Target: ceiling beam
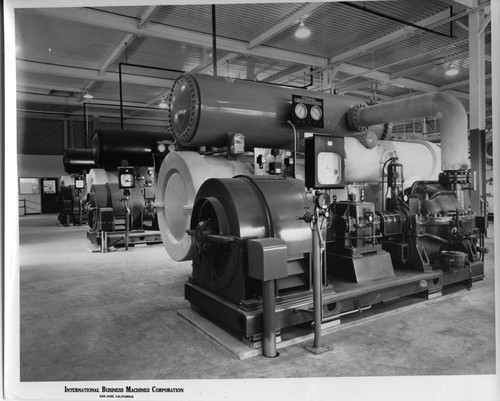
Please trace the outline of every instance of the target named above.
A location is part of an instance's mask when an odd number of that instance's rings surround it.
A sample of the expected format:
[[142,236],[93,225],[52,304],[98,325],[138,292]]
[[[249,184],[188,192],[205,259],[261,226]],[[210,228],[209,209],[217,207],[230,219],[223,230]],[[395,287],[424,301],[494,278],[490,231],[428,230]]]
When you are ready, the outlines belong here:
[[[30,9],[29,13],[42,16],[59,18],[94,26],[105,27],[111,29],[122,31],[139,36],[153,37],[172,41],[176,41],[195,45],[207,48],[212,48],[212,36],[209,34],[205,34],[155,23],[150,23],[142,29],[138,29],[135,18],[114,15],[100,12],[95,10],[80,8],[62,8],[56,9],[47,8],[45,9]],[[243,54],[279,60],[294,63],[324,67],[327,63],[327,59],[285,50],[261,46],[248,50],[246,42],[221,37],[217,39],[217,47],[222,50]]]
[[365,97],[370,98],[370,99],[374,97],[383,100],[387,101],[391,101],[394,100],[393,97],[388,96],[377,93],[373,94],[373,92],[369,92],[357,90],[346,90],[345,92],[343,89],[341,93],[347,94],[351,94]]
[[138,24],[138,29],[143,29],[151,20],[155,13],[159,10],[160,6],[148,6],[144,11]]
[[[350,64],[344,63],[339,66],[339,71],[351,75],[362,75],[364,78],[394,85],[415,90],[420,90],[426,92],[438,91],[439,87],[435,85],[428,84],[421,82],[405,78],[401,78],[391,79],[390,74],[378,71],[374,71],[366,68]],[[342,91],[342,86],[337,88]]]
[[[119,73],[111,72],[106,72],[100,75],[97,70],[56,65],[52,64],[41,63],[23,60],[17,60],[17,67],[19,71],[29,72],[57,76],[108,82],[119,82]],[[122,79],[124,83],[155,87],[160,88],[170,88],[174,81],[169,79],[143,76],[128,74],[122,74]]]
[[[469,79],[465,79],[467,80],[464,80],[448,84],[440,87],[440,90],[445,90],[457,88],[461,87],[468,86],[470,82]],[[491,73],[485,76],[485,79],[491,79],[492,75]]]
[[64,86],[60,85],[55,85],[46,83],[32,82],[28,82],[22,79],[17,79],[17,91],[28,92],[33,89],[38,90],[49,92],[52,90],[76,93],[81,93],[82,88]]
[[310,3],[294,13],[284,20],[267,30],[250,41],[247,46],[248,49],[252,49],[264,43],[288,28],[298,23],[301,19],[306,18],[325,5],[325,3]]
[[454,55],[446,57],[442,57],[434,59],[425,63],[421,64],[401,70],[395,73],[391,74],[391,78],[393,79],[404,76],[410,73],[413,73],[424,70],[449,62],[462,59],[465,59],[469,57],[469,50],[461,53]]
[[451,6],[456,6],[469,8],[473,8],[478,6],[478,0],[439,0],[442,2]]
[[274,83],[281,83],[286,80],[286,79],[289,75],[301,73],[305,71],[309,70],[309,68],[302,65],[294,65],[279,72],[261,81],[263,82]]
[[[219,58],[217,61],[217,68],[219,68],[226,64],[227,62],[231,62],[233,61],[241,56],[241,54],[235,53],[231,53]],[[191,72],[196,73],[205,73],[210,70],[213,69],[213,61],[211,60],[204,60],[206,61],[202,63],[197,67],[191,70]]]
[[[414,32],[418,32],[418,28],[409,27],[405,27],[388,35],[384,36],[340,54],[332,57],[329,60],[329,64],[333,64],[339,62],[346,62],[356,57],[359,57],[360,53],[368,52],[374,49],[388,44],[394,41],[402,38]],[[425,27],[431,27],[450,15],[448,10],[444,10],[432,16],[417,22],[418,25]]]
[[460,41],[437,48],[424,53],[421,53],[411,57],[393,62],[382,66],[376,67],[378,68],[368,69],[363,73],[358,74],[344,79],[341,83],[355,78],[369,74],[371,72],[377,71],[399,64],[407,62],[411,60],[420,58],[434,53],[438,53],[451,47],[455,47],[461,44],[464,44],[468,42],[468,38]]
[[[71,106],[82,106],[84,102],[80,101],[78,97],[74,96],[65,97],[59,96],[50,95],[34,94],[30,94],[21,92],[17,92],[17,101],[23,101],[54,104],[64,105]],[[139,107],[145,107],[145,103],[129,102],[123,102],[124,107],[130,108]],[[114,106],[119,107],[119,101],[102,100],[100,99],[95,101],[101,104],[106,104],[110,106]],[[88,105],[92,105],[92,102],[87,102]]]

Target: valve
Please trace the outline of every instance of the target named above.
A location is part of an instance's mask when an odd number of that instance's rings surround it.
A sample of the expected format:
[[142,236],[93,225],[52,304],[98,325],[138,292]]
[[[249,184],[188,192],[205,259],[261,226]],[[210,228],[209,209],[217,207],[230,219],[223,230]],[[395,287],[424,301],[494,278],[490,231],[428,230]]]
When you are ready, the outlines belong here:
[[313,221],[314,217],[312,213],[310,211],[310,207],[305,207],[304,209],[306,210],[303,216],[299,216],[298,215],[297,220],[303,220],[307,223],[311,223]]

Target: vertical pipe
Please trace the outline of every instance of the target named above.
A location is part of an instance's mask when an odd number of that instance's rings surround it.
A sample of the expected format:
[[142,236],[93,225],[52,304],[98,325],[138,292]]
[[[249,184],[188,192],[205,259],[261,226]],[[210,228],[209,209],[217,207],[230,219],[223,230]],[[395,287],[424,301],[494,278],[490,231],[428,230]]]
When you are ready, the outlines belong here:
[[130,212],[129,214],[128,201],[126,205],[125,224],[125,250],[128,250],[129,246],[129,231],[130,229],[129,224]]
[[321,257],[319,234],[317,222],[317,214],[313,223],[313,294],[314,316],[314,348],[320,348],[321,336],[322,312],[322,302]]
[[276,349],[276,335],[275,312],[275,280],[269,280],[267,281],[263,281],[263,356],[270,358],[274,358],[278,356]]
[[216,13],[215,4],[212,4],[212,34],[213,54],[213,68],[214,72],[213,75],[217,77],[217,54],[216,33]]
[[124,129],[123,112],[123,98],[122,79],[122,63],[119,63],[119,87],[120,107],[120,113],[121,129]]
[[85,148],[87,148],[89,147],[88,134],[87,124],[86,107],[86,103],[83,103],[83,110],[84,128],[84,132]]

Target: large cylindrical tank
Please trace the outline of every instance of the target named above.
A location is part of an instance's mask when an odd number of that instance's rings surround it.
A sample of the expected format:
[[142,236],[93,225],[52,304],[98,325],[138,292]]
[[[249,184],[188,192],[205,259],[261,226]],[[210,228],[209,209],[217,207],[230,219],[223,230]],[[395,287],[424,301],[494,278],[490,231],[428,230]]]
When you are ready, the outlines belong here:
[[196,74],[183,74],[176,81],[171,92],[170,100],[169,121],[176,139],[181,145],[198,146],[223,146],[229,132],[236,132],[245,135],[245,146],[250,147],[282,147],[286,145],[293,145],[293,128],[286,122],[291,119],[292,107],[292,94],[324,99],[324,128],[310,128],[306,131],[342,136],[354,133],[346,124],[344,115],[351,106],[359,103],[360,99],[347,96],[334,95],[250,81]]
[[126,160],[129,166],[154,166],[154,160],[153,154],[157,143],[162,140],[171,139],[165,134],[161,132],[152,132],[112,129],[105,130],[96,129],[92,141],[92,153],[95,163],[102,166],[115,168],[122,165],[122,161]]
[[226,157],[214,156],[202,156],[197,153],[188,151],[170,152],[163,161],[158,175],[156,199],[158,218],[158,222],[163,243],[167,252],[171,258],[177,261],[192,259],[192,240],[185,232],[189,227],[192,209],[197,191],[206,179],[217,177],[223,178],[243,174],[253,174],[253,165],[238,161],[229,161]]
[[92,149],[78,148],[69,148],[65,150],[63,157],[63,162],[64,168],[66,173],[71,174],[81,174],[85,171],[88,171],[92,169],[97,167],[96,163],[95,163],[93,158]]

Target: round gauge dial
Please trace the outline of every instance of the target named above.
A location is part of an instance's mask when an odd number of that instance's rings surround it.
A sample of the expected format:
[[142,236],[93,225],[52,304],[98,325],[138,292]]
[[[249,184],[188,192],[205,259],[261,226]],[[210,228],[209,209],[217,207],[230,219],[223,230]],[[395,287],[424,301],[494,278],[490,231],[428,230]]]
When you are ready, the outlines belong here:
[[320,107],[315,105],[315,106],[312,107],[310,112],[313,120],[318,121],[321,119],[322,115],[322,111]]
[[120,183],[123,188],[128,188],[133,187],[134,182],[134,178],[132,174],[125,173],[120,176]]
[[295,107],[294,111],[296,116],[300,119],[304,119],[307,115],[307,110],[306,106],[302,103],[298,103]]

